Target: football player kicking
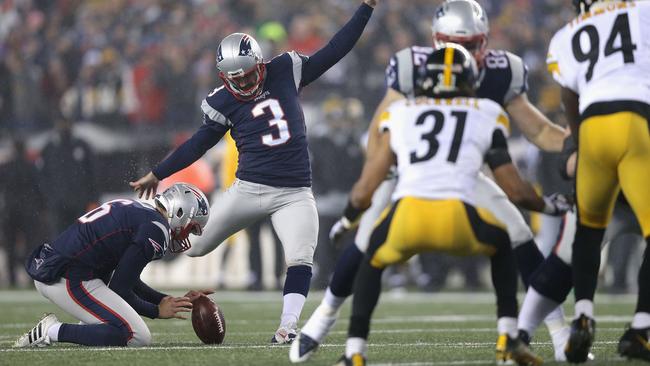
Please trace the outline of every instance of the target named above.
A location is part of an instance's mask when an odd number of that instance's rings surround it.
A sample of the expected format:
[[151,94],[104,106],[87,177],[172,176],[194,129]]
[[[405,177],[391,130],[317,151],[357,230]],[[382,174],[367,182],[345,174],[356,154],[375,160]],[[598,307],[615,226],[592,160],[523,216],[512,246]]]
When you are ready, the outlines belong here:
[[[529,102],[526,94],[527,86],[527,69],[520,58],[504,50],[487,50],[488,21],[484,10],[473,0],[446,1],[436,10],[432,27],[434,43],[450,41],[464,45],[478,61],[480,72],[480,85],[476,91],[478,97],[487,98],[501,105],[515,121],[526,137],[540,148],[549,151],[561,151],[566,132],[551,122]],[[306,323],[301,332],[304,354],[292,360],[296,362],[307,359],[318,344],[322,341],[334,324],[340,307],[351,292],[355,274],[368,244],[369,235],[377,218],[390,201],[390,195],[396,184],[396,178],[387,178],[374,195],[371,207],[361,217],[354,244],[348,246],[340,256],[332,279],[321,304]],[[497,185],[483,174],[479,175],[474,197],[478,205],[488,208],[507,228],[523,282],[527,286],[529,277],[544,259],[533,239],[533,234],[519,211]],[[393,56],[387,69],[387,93],[379,105],[369,131],[368,156],[374,155],[381,135],[376,127],[381,113],[391,103],[397,100],[414,97],[414,74],[434,48],[413,46],[399,51]],[[558,308],[545,319],[554,345],[556,360],[564,360],[564,348],[569,332],[564,320],[562,309]],[[354,226],[343,218],[331,229],[331,237],[336,237]],[[507,357],[502,348],[505,343],[503,338],[497,342],[497,358],[505,362]]]
[[370,320],[381,290],[381,274],[387,266],[405,261],[415,254],[430,251],[439,251],[457,255],[482,254],[490,256],[492,279],[497,299],[498,332],[505,335],[505,350],[519,364],[541,365],[541,359],[530,352],[525,344],[517,339],[517,301],[516,296],[517,280],[515,259],[506,229],[489,211],[476,205],[473,192],[477,184],[479,172],[485,160],[496,180],[510,197],[518,196],[522,206],[535,211],[544,211],[548,203],[534,191],[530,184],[522,180],[512,162],[507,149],[506,137],[509,133],[509,122],[505,112],[497,103],[487,99],[473,98],[479,75],[472,55],[460,45],[448,43],[434,50],[418,69],[414,88],[417,99],[396,101],[380,117],[381,138],[375,154],[366,160],[361,176],[352,189],[344,217],[353,223],[369,205],[375,189],[381,184],[392,165],[396,163],[398,176],[390,208],[385,211],[371,233],[368,249],[359,269],[355,283],[352,310],[345,353],[339,365],[364,365],[365,361]]
[[[548,65],[562,89],[562,100],[573,135],[578,145],[576,181],[577,224],[572,253],[573,278],[575,299],[575,318],[571,325],[571,333],[565,351],[568,360],[575,363],[586,362],[594,338],[595,328],[593,304],[600,261],[600,246],[618,194],[621,189],[637,218],[643,235],[650,246],[650,191],[647,187],[650,175],[650,5],[647,1],[618,1],[574,0],[578,15],[554,35],[549,46]],[[630,328],[625,331],[618,345],[620,355],[650,361],[650,346],[648,339],[650,328],[650,256],[647,247],[638,277],[639,292],[636,309]]]
[[190,311],[195,298],[211,292],[207,291],[190,291],[183,297],[174,297],[163,294],[151,288],[140,280],[141,272],[148,263],[164,256],[168,249],[172,252],[181,252],[190,248],[189,234],[201,235],[210,215],[208,201],[199,189],[189,184],[177,183],[154,198],[155,207],[144,203],[122,199],[110,201],[80,217],[51,243],[44,244],[35,249],[26,261],[26,268],[40,294],[80,321],[78,325],[61,323],[54,314],[48,314],[32,329],[15,342],[14,347],[43,347],[59,341],[91,346],[146,346],[152,343],[152,336],[141,315],[150,318],[183,318],[182,312]]
[[194,162],[213,146],[230,130],[239,152],[239,163],[236,182],[226,191],[219,194],[213,204],[216,208],[211,215],[209,229],[186,254],[193,256],[202,256],[213,250],[229,236],[269,215],[275,230],[282,243],[288,268],[284,289],[284,301],[279,328],[271,339],[271,343],[289,343],[295,338],[298,320],[308,293],[312,271],[313,256],[317,240],[318,222],[316,207],[311,188],[311,173],[306,139],[304,118],[299,99],[300,90],[315,80],[347,54],[359,39],[372,13],[377,0],[365,0],[351,18],[326,46],[309,57],[291,51],[276,57],[269,62],[265,62],[257,42],[249,35],[238,33],[227,36],[221,43],[217,51],[217,67],[224,86],[216,89],[203,100],[204,123],[195,134],[169,157],[160,163],[148,174],[130,185],[147,197],[155,191],[159,181]]

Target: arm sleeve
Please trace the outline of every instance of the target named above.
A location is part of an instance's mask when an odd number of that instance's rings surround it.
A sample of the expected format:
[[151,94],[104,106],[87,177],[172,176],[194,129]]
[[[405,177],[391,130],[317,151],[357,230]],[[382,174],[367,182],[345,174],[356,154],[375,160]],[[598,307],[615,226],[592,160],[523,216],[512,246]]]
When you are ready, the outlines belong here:
[[140,281],[139,277],[143,269],[149,262],[151,258],[146,252],[145,247],[137,243],[130,246],[124,253],[115,270],[109,286],[109,288],[120,296],[139,314],[147,317],[153,319],[158,317],[158,308],[155,304],[145,300],[136,295],[132,285]]
[[512,161],[508,151],[507,141],[503,132],[501,129],[496,129],[493,133],[492,139],[492,143],[489,149],[485,155],[485,162],[487,163],[491,170],[493,170],[505,164],[511,163]]
[[360,37],[373,12],[373,8],[363,3],[358,9],[348,23],[343,26],[334,36],[328,44],[304,61],[300,86],[305,86],[315,80],[345,56],[354,46]]
[[140,298],[148,302],[152,303],[156,305],[160,304],[161,300],[168,295],[159,292],[145,284],[142,280],[138,279],[133,288],[134,293]]
[[205,122],[197,132],[187,141],[179,147],[169,156],[155,167],[152,171],[157,178],[161,180],[187,167],[204,155],[206,151],[218,143],[228,130],[226,126],[211,120],[205,115]]

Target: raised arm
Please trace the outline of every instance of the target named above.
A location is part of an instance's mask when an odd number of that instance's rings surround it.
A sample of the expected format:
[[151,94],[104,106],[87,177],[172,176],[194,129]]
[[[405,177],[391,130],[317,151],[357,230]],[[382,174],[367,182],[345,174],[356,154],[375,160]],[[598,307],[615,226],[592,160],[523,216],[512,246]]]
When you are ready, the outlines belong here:
[[318,78],[330,68],[343,58],[354,46],[362,34],[364,29],[372,14],[374,6],[376,5],[376,0],[365,0],[352,17],[333,37],[325,46],[304,61],[300,86],[305,86]]

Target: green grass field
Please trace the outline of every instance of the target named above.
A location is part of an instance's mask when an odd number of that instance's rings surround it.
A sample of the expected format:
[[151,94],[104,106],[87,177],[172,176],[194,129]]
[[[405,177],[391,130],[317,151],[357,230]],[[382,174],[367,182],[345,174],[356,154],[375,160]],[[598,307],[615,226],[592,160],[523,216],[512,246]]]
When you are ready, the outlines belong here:
[[[270,346],[269,341],[276,328],[281,304],[281,294],[273,292],[254,293],[234,292],[222,292],[211,296],[222,307],[227,323],[227,332],[224,344],[219,346],[205,346],[195,337],[190,320],[147,320],[154,337],[154,345],[146,348],[91,348],[62,344],[41,349],[19,350],[11,348],[13,341],[22,333],[31,328],[44,312],[54,312],[63,320],[73,320],[59,309],[31,291],[0,291],[0,365],[35,365],[39,364],[72,366],[84,364],[103,365],[288,365],[288,346]],[[493,298],[491,293],[469,294],[457,293],[435,294],[400,294],[384,293],[374,317],[370,337],[369,362],[374,365],[492,365],[496,337]],[[617,341],[634,308],[634,298],[629,296],[602,296],[597,297],[597,313],[598,317],[597,340],[593,350],[597,360],[589,365],[637,364],[618,357],[615,352]],[[332,365],[343,352],[350,304],[345,307],[343,316],[326,342],[307,365]],[[545,329],[540,329],[533,344],[534,349],[552,365],[552,347]],[[302,317],[308,316],[321,298],[322,293],[312,293]]]

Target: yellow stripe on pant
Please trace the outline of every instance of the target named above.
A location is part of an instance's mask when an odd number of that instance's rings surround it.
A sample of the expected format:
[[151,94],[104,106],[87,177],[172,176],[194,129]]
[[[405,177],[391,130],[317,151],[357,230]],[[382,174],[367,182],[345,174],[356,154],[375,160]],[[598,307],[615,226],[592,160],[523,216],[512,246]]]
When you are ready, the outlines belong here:
[[[478,240],[476,233],[482,227],[488,227],[492,230],[497,230],[504,235],[497,235],[505,241],[504,245],[509,245],[506,232],[501,224],[486,210],[476,209],[457,199],[443,200],[430,200],[411,197],[405,197],[398,201],[393,208],[382,215],[371,237],[370,248],[377,248],[371,259],[371,266],[378,268],[383,268],[390,265],[408,260],[414,254],[430,251],[439,251],[457,255],[472,255],[476,254],[491,255],[495,252],[496,243]],[[474,210],[473,214],[469,215],[468,210]]]
[[621,188],[639,221],[644,237],[650,236],[650,166],[650,134],[648,121],[640,115],[632,112],[619,112],[611,114],[594,116],[583,120],[579,129],[579,149],[576,182],[578,212],[580,223],[591,228],[605,228],[610,220],[616,198]]

